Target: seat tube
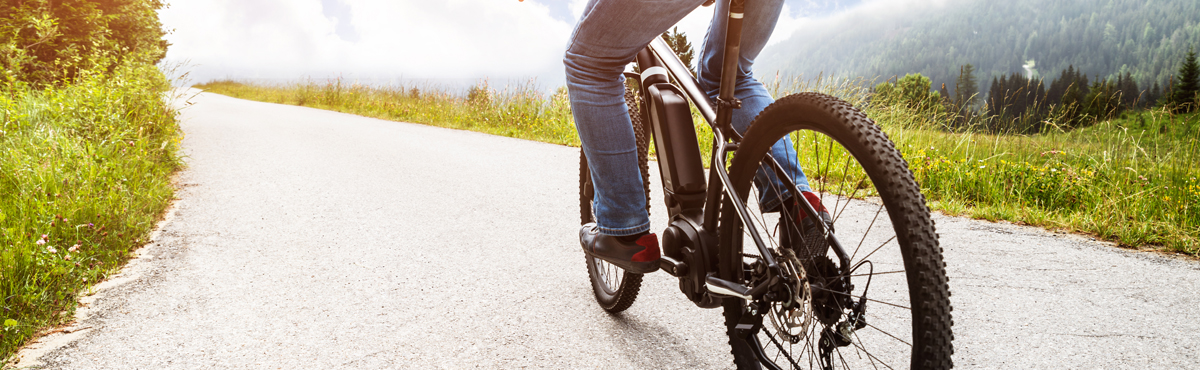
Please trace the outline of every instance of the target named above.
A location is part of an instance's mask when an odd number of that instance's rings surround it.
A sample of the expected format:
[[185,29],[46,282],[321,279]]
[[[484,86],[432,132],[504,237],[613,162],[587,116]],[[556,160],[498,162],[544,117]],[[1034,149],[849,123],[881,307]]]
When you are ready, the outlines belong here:
[[742,32],[745,4],[745,0],[729,0],[727,26],[724,43],[723,60],[718,98],[717,126],[725,133],[727,138],[737,137],[732,128],[732,110],[740,107],[740,103],[736,99],[735,94],[736,80],[739,66],[740,54],[740,44]]

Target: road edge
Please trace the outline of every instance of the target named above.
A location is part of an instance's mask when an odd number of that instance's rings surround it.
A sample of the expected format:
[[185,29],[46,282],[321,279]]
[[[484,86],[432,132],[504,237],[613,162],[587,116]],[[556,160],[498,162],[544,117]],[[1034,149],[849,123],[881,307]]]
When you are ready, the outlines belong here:
[[43,356],[56,350],[63,348],[80,339],[96,328],[85,323],[93,316],[94,310],[92,303],[107,296],[112,290],[139,279],[146,270],[144,266],[153,259],[152,249],[159,245],[158,241],[166,225],[173,221],[179,204],[178,198],[170,204],[163,217],[151,232],[146,243],[134,250],[135,257],[129,260],[119,271],[93,287],[86,293],[78,298],[78,304],[73,319],[66,324],[51,328],[37,334],[36,338],[18,350],[13,359],[3,368],[8,369],[41,369],[45,364],[40,360]]

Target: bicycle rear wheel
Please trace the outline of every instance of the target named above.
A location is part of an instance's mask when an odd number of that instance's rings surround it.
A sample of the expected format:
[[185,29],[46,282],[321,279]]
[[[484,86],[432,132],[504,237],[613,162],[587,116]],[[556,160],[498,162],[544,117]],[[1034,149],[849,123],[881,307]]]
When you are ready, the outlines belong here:
[[[773,288],[772,293],[759,300],[726,299],[724,305],[726,326],[735,360],[739,368],[816,369],[896,369],[900,368],[943,369],[952,367],[951,309],[943,259],[929,211],[907,164],[891,142],[870,119],[845,102],[826,95],[807,93],[784,97],[765,109],[748,129],[730,165],[730,179],[738,197],[749,202],[750,219],[784,275],[793,275],[790,282]],[[764,212],[755,204],[763,190],[752,184],[757,170],[774,171],[768,154],[773,144],[788,138],[796,156],[833,219],[828,228],[845,250],[844,261],[831,248],[825,256],[790,252],[796,246],[785,236],[794,218],[785,212]],[[766,283],[765,260],[734,212],[726,212],[722,220],[722,247],[719,252],[720,276],[748,286]]]
[[[630,272],[603,260],[585,255],[589,276],[597,302],[605,310],[612,313],[620,312],[631,306],[637,297],[644,274]],[[625,98],[636,137],[639,167],[641,171],[647,200],[647,212],[649,212],[649,188],[648,145],[649,134],[646,129],[641,107],[641,101],[632,88],[626,86]],[[581,149],[580,162],[580,199],[581,225],[595,221],[593,210],[594,191],[586,158]]]

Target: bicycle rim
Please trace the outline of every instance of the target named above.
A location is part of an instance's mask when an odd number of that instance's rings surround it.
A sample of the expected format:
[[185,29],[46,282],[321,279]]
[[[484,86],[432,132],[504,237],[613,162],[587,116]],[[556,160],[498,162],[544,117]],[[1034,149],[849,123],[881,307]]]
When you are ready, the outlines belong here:
[[[790,261],[800,269],[792,295],[800,304],[757,302],[758,312],[749,313],[749,301],[726,300],[726,318],[735,359],[740,368],[755,368],[761,358],[763,367],[787,369],[853,369],[950,368],[951,343],[949,293],[940,251],[929,212],[907,166],[890,141],[870,120],[841,100],[818,94],[800,94],[782,99],[766,109],[753,124],[732,161],[730,176],[737,194],[747,201],[754,227],[782,265]],[[831,214],[833,233],[850,259],[846,265],[831,249],[824,254],[798,256],[785,245],[796,245],[786,228],[796,222],[790,215],[763,211],[756,202],[764,191],[784,192],[774,185],[752,185],[755,171],[773,171],[767,153],[772,144],[785,138],[791,141],[786,154],[797,157],[812,187]],[[727,228],[723,229],[744,242],[720,254],[726,269],[747,285],[759,284],[764,272],[755,265],[763,259],[748,233],[750,228]],[[756,315],[762,323],[745,341],[732,329],[744,315]],[[855,312],[856,304],[866,304],[860,317]],[[808,321],[803,319],[805,310],[811,311]],[[727,216],[723,224],[737,221]]]

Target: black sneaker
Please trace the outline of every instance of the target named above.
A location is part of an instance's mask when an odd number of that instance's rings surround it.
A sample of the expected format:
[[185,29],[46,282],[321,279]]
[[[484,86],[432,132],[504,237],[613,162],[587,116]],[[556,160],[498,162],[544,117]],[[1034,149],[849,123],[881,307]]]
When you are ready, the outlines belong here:
[[630,242],[622,241],[620,237],[606,235],[599,233],[595,223],[587,223],[580,229],[580,239],[583,250],[590,256],[609,262],[630,272],[639,273],[648,273],[656,271],[659,267],[660,254],[657,236],[651,233],[639,237],[636,241]]
[[[829,246],[827,239],[822,235],[813,219],[799,209],[799,204],[789,204],[784,207],[785,211],[794,215],[791,219],[796,220],[795,224],[788,224],[782,225],[786,230],[781,239],[782,244],[792,249],[800,260],[804,262],[806,268],[810,268],[809,263],[819,257],[826,256]],[[804,197],[817,212],[829,232],[833,232],[832,219],[826,208],[821,203],[820,198],[817,194],[810,192],[803,192]],[[793,198],[786,201],[793,202]]]

